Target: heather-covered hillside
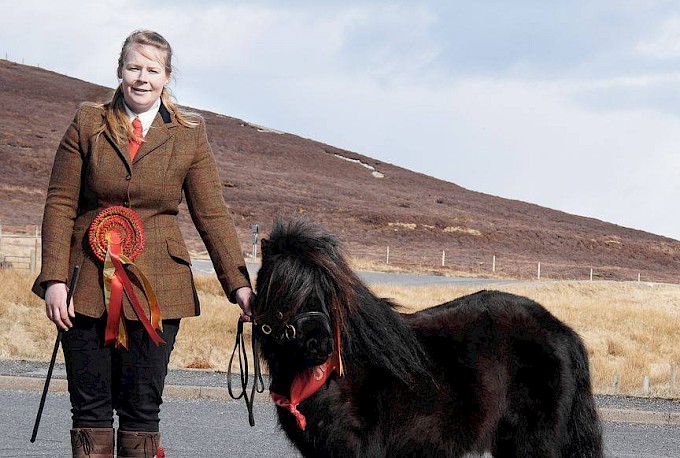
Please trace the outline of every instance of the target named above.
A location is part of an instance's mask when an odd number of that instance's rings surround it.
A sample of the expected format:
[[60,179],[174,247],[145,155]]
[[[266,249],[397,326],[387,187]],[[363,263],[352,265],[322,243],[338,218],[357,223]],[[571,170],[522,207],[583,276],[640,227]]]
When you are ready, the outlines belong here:
[[[522,202],[487,195],[312,140],[257,126],[223,115],[201,111],[207,122],[208,131],[223,181],[223,193],[231,209],[246,253],[250,251],[251,224],[259,223],[262,235],[266,235],[274,217],[304,214],[320,222],[339,236],[351,256],[384,262],[389,246],[391,263],[440,267],[444,250],[447,268],[489,274],[495,254],[497,274],[528,278],[536,275],[537,263],[541,262],[543,277],[586,279],[592,266],[596,278],[636,279],[639,272],[643,280],[675,282],[680,278],[680,242],[671,239]],[[41,69],[0,60],[0,225],[16,227],[40,224],[46,188],[55,148],[80,102],[105,100],[111,90]],[[203,249],[185,210],[181,219],[190,248],[198,252]]]

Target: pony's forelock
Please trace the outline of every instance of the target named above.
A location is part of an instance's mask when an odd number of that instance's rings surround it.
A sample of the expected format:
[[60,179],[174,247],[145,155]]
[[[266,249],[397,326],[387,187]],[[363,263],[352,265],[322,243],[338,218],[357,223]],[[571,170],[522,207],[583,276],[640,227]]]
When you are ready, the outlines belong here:
[[[267,290],[261,292],[265,293],[268,299],[287,297],[290,306],[289,313],[295,313],[303,304],[308,294],[315,293],[320,300],[324,300],[331,314],[331,321],[336,321],[342,330],[346,327],[346,316],[356,302],[352,296],[354,290],[353,285],[356,281],[356,276],[343,256],[340,243],[336,237],[319,226],[303,218],[294,218],[287,221],[277,220],[268,238],[262,241],[263,256],[277,259],[277,263],[269,263],[276,267],[269,274]],[[271,283],[277,283],[277,291],[272,290]],[[302,289],[306,294],[301,297],[299,294]],[[289,291],[280,290],[285,286]]]

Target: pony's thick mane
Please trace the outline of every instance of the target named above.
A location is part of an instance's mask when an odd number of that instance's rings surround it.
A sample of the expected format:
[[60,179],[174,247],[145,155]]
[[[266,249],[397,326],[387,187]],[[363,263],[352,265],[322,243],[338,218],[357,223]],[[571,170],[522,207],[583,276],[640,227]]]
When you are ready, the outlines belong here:
[[382,370],[386,375],[402,381],[411,388],[433,381],[428,356],[412,329],[405,324],[390,301],[376,297],[352,270],[344,258],[340,245],[336,237],[307,220],[297,218],[287,222],[277,221],[268,239],[262,241],[263,255],[267,257],[271,269],[268,284],[258,285],[259,294],[265,294],[268,305],[273,302],[294,304],[289,313],[293,314],[302,306],[309,295],[314,294],[328,306],[332,323],[340,326],[342,338],[341,353],[348,372],[355,370],[360,372],[362,366],[374,366]]

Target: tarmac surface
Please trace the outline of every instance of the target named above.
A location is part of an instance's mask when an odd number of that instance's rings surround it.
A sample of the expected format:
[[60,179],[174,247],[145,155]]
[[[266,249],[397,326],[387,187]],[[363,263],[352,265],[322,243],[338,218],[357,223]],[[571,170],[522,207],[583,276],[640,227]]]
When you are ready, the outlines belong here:
[[[172,369],[167,376],[161,417],[164,444],[170,457],[216,456],[267,457],[299,457],[276,424],[275,411],[267,392],[258,395],[255,407],[255,428],[248,425],[246,409],[242,401],[232,401],[227,391],[227,377],[225,373],[206,370],[182,370]],[[0,457],[49,457],[70,456],[68,433],[70,426],[69,405],[64,367],[59,363],[55,367],[37,440],[33,445],[29,441],[48,367],[45,362],[0,359],[0,443]],[[680,402],[660,399],[613,396],[596,396],[599,412],[604,424],[607,457],[626,457],[647,458],[680,457]]]
[[[611,421],[680,426],[680,401],[654,398],[644,398],[620,396],[598,395],[596,400],[601,418],[605,421]],[[202,399],[231,400],[227,391],[227,373],[210,370],[182,369],[171,369],[167,376],[164,397],[176,397],[188,399]],[[47,362],[0,359],[0,389],[38,390],[42,391],[48,368]],[[67,392],[66,376],[63,364],[55,364],[49,392]],[[268,391],[262,394],[258,394],[257,401],[269,401]],[[233,384],[235,392],[240,383],[235,378]],[[264,375],[266,388],[269,383]]]

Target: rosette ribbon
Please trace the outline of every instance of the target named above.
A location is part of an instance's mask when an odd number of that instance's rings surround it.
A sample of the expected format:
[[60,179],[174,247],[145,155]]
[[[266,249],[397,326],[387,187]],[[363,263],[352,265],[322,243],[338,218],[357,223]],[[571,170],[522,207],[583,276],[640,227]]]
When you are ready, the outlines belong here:
[[[93,221],[89,231],[89,240],[93,253],[104,262],[103,276],[105,302],[108,314],[105,332],[105,345],[113,344],[128,349],[128,338],[123,315],[123,294],[127,295],[130,305],[152,340],[157,346],[166,343],[157,331],[162,331],[162,316],[157,297],[149,280],[133,262],[143,249],[144,243],[143,228],[140,219],[133,210],[120,206],[113,206],[102,210]],[[136,270],[149,306],[149,319],[136,294],[124,266],[135,266]]]

